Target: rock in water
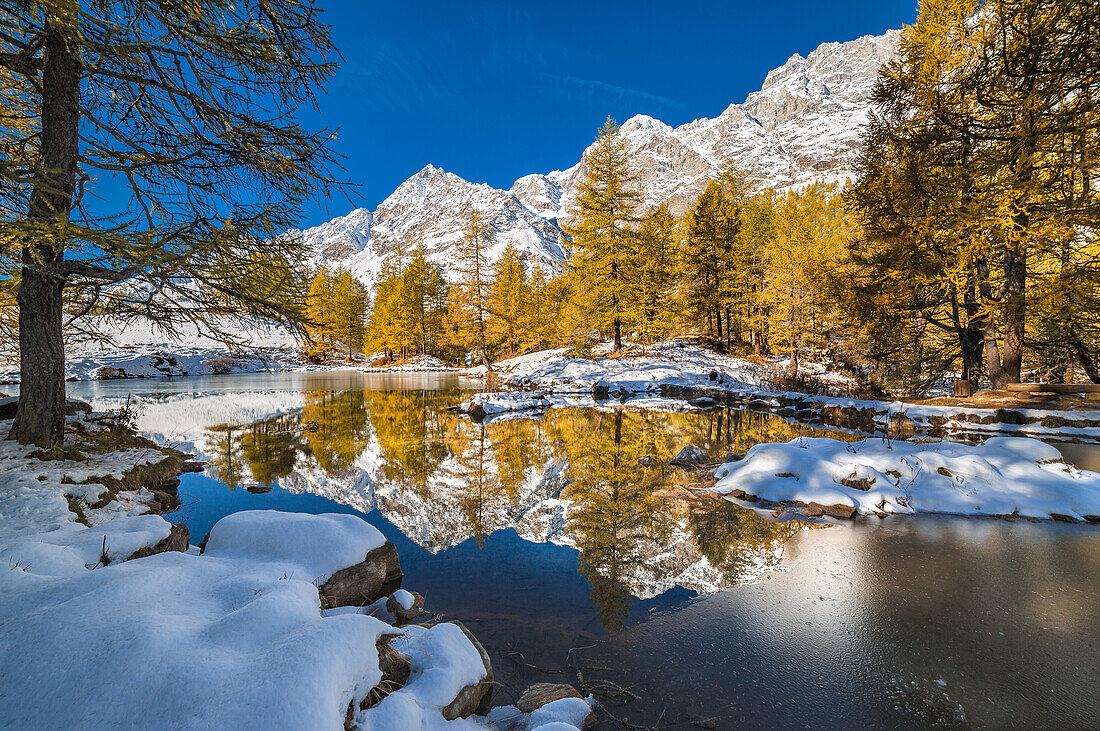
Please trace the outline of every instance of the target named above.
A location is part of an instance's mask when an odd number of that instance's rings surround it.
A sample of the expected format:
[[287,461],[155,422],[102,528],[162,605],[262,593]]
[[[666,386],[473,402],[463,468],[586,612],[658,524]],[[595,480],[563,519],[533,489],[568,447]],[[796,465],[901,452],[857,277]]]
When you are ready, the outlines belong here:
[[460,628],[480,654],[486,673],[485,677],[477,684],[469,685],[460,690],[453,701],[442,709],[442,715],[448,721],[476,714],[483,715],[487,712],[494,680],[494,675],[489,657],[484,648],[468,629],[459,621],[453,620],[450,622]]
[[370,551],[361,563],[336,571],[318,590],[324,608],[331,608],[341,606],[364,606],[395,591],[400,587],[402,575],[395,546],[388,541],[381,546]]
[[694,467],[705,463],[707,459],[707,454],[705,450],[701,448],[693,446],[686,446],[670,462],[672,465],[684,467]]
[[[567,684],[537,683],[529,687],[515,704],[516,709],[524,713],[531,713],[549,703],[568,698],[577,698],[583,700],[583,696],[572,686]],[[589,713],[584,722],[585,727],[595,724],[597,719],[594,713]]]
[[[386,610],[393,614],[398,626],[407,624],[421,614],[424,604],[424,597],[417,592],[407,592],[400,590],[389,597],[386,603]],[[407,594],[411,598],[406,602],[408,606],[402,603],[401,593]]]

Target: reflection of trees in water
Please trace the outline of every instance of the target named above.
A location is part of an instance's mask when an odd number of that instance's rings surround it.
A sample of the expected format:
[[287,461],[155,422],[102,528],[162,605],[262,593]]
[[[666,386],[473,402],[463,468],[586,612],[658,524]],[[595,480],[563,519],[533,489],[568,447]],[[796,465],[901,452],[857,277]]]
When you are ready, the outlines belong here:
[[231,490],[239,486],[243,478],[246,466],[245,457],[242,452],[241,433],[245,428],[230,425],[208,428],[208,445],[209,454],[208,463],[217,478]]
[[277,421],[271,421],[251,425],[241,438],[241,449],[243,457],[247,461],[253,480],[264,491],[269,491],[277,480],[291,474],[294,468],[299,450],[296,433]]
[[462,491],[459,504],[469,526],[470,532],[479,547],[483,546],[486,535],[494,529],[492,513],[488,507],[498,499],[500,484],[492,470],[491,459],[491,446],[484,426],[467,421],[456,422],[447,444],[456,464],[455,473],[456,482]]
[[592,596],[605,627],[612,633],[620,628],[628,613],[631,596],[626,583],[646,559],[639,549],[643,542],[662,543],[669,533],[668,517],[655,495],[657,471],[639,463],[637,459],[646,453],[647,430],[623,430],[624,413],[616,409],[613,414],[597,412],[586,439],[572,442],[569,448],[572,482],[567,495],[572,502],[569,530],[580,550],[580,571],[592,585]]
[[710,565],[721,571],[724,585],[732,585],[747,578],[747,572],[761,562],[774,559],[781,545],[808,525],[797,520],[778,523],[769,522],[757,514],[724,499],[701,499],[690,503],[687,514],[687,526],[699,551]]
[[327,474],[340,474],[349,469],[368,445],[370,434],[370,419],[365,407],[365,391],[338,392],[312,392],[305,394],[305,406],[298,415],[299,425],[309,425],[309,428],[298,430],[304,438],[305,450]]
[[377,440],[381,461],[380,474],[376,475],[376,479],[416,489],[423,499],[428,499],[429,480],[447,456],[446,436],[457,418],[443,408],[454,403],[455,399],[450,391],[392,390],[365,392],[365,408]]
[[[773,524],[725,500],[669,498],[663,488],[698,477],[668,465],[668,459],[688,444],[704,447],[715,461],[730,451],[742,452],[759,442],[787,441],[800,435],[815,436],[826,433],[773,415],[728,409],[683,413],[584,408],[553,409],[540,419],[510,419],[481,426],[445,410],[459,399],[456,391],[348,391],[338,393],[321,391],[304,393],[305,405],[301,412],[246,427],[220,427],[210,430],[211,465],[222,482],[235,487],[249,470],[255,484],[268,488],[300,467],[321,470],[333,477],[354,477],[357,459],[369,449],[377,451],[375,484],[413,490],[419,499],[462,514],[449,530],[465,531],[447,545],[472,535],[480,546],[494,529],[516,524],[526,510],[549,495],[523,494],[533,475],[541,475],[552,458],[567,461],[569,483],[562,497],[569,502],[567,533],[580,551],[580,571],[592,585],[592,596],[605,627],[614,632],[626,620],[632,596],[664,579],[660,572],[683,571],[701,555],[721,574],[721,584],[734,584],[803,526],[799,524]],[[656,458],[647,467],[637,460],[646,454]],[[653,560],[662,553],[665,565]]]

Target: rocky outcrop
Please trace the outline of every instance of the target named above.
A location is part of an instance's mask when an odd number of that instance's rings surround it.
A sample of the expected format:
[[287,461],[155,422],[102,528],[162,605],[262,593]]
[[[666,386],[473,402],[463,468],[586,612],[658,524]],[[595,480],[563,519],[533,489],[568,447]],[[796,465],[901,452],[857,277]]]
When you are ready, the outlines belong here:
[[366,606],[400,588],[402,575],[395,546],[388,540],[380,547],[369,552],[361,563],[336,571],[318,590],[323,608],[331,608],[341,606]]
[[699,466],[706,463],[707,459],[707,454],[706,450],[695,446],[686,446],[673,458],[669,461],[671,465],[687,468],[691,468]]

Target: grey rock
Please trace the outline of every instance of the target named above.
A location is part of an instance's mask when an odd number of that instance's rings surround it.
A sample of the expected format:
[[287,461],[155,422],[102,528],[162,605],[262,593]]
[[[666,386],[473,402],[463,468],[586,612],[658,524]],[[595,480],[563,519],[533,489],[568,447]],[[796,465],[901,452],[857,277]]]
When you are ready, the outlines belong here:
[[189,549],[189,531],[186,525],[180,523],[171,526],[169,536],[152,546],[146,546],[139,549],[129,556],[127,560],[142,558],[170,551],[185,552]]

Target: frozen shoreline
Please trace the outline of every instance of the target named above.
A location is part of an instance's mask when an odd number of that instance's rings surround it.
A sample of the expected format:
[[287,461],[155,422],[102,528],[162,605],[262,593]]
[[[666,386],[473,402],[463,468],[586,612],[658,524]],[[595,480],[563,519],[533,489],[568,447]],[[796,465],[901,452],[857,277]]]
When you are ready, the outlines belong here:
[[725,463],[716,470],[714,491],[737,502],[751,504],[761,501],[769,508],[794,510],[816,518],[824,512],[836,516],[930,513],[1062,520],[1068,522],[1100,522],[1100,474],[1069,466],[1053,446],[1029,438],[995,437],[977,446],[942,441],[925,443],[871,439],[848,443],[828,438],[801,438],[785,443],[755,445],[741,461]]

